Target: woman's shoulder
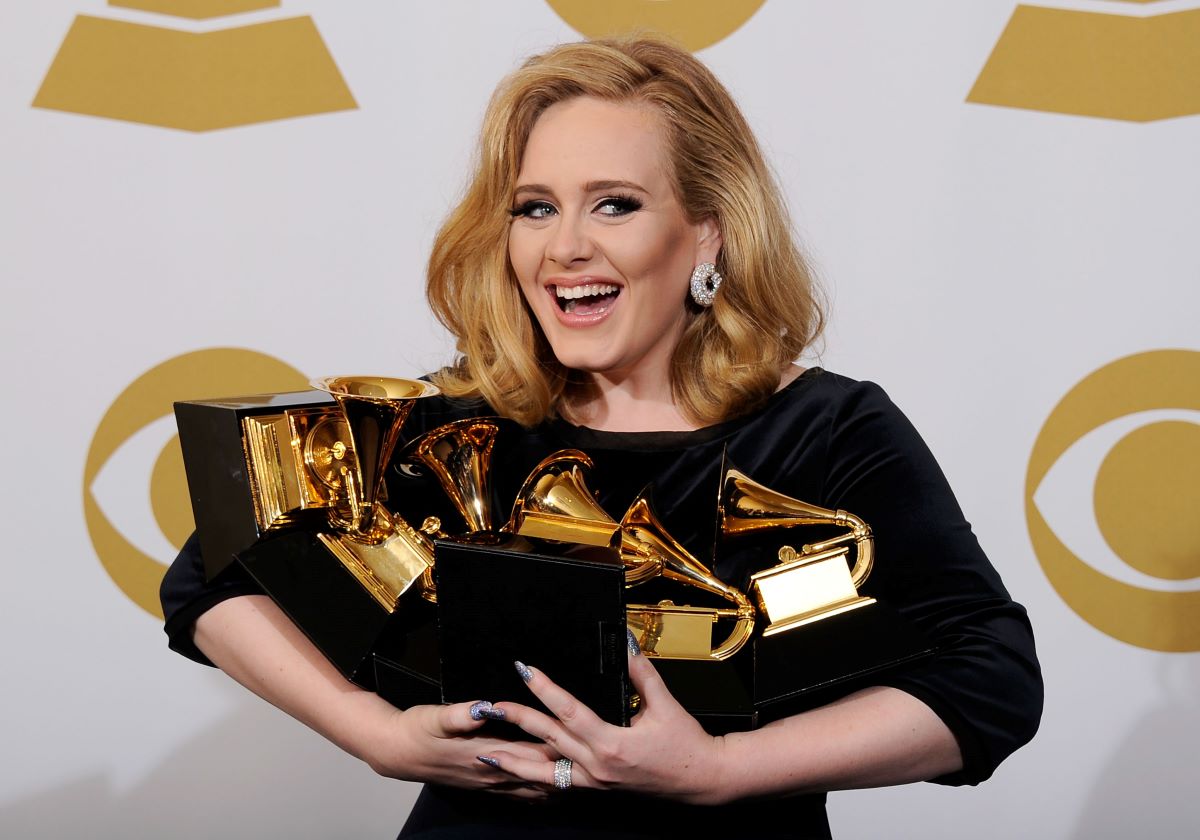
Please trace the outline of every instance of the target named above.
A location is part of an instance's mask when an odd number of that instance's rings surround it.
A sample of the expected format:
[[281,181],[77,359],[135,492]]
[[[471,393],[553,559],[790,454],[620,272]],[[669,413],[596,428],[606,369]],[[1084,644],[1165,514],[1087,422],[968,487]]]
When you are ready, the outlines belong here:
[[845,422],[861,416],[883,413],[900,415],[899,410],[882,387],[871,380],[859,380],[818,367],[810,367],[792,379],[771,397],[763,408],[746,418],[753,425],[755,421],[776,422],[807,420],[811,422]]

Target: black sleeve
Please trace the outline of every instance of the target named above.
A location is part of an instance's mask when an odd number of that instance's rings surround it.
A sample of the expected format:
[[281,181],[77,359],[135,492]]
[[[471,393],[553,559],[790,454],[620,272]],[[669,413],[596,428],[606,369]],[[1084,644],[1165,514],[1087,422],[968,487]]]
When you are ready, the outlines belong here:
[[962,771],[934,780],[944,784],[975,784],[989,777],[1001,761],[1035,735],[1042,709],[1043,687],[1030,624],[1025,609],[1011,599],[998,574],[981,549],[938,464],[915,429],[878,386],[858,382],[831,421],[825,504],[857,514],[874,528],[877,562],[862,590],[895,607],[933,637],[940,647],[933,657],[881,681],[921,699],[947,724],[958,740],[964,760]]
[[258,593],[262,591],[238,563],[231,563],[212,582],[207,582],[198,537],[194,532],[185,543],[177,557],[168,569],[160,585],[160,599],[164,615],[169,648],[201,664],[213,665],[192,642],[192,626],[200,615],[221,601],[234,596]]

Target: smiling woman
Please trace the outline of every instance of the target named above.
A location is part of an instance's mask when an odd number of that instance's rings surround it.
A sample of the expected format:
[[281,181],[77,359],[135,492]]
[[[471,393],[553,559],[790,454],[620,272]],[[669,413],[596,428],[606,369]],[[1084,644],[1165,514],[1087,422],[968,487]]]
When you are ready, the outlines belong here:
[[716,260],[722,240],[714,218],[690,224],[676,197],[665,138],[657,113],[648,107],[580,97],[549,107],[531,131],[514,192],[516,203],[508,244],[510,261],[523,293],[558,363],[572,370],[592,373],[593,384],[605,395],[603,416],[576,404],[571,416],[594,427],[617,429],[637,404],[651,403],[661,418],[654,423],[659,428],[688,428],[688,419],[679,415],[670,396],[670,363],[692,314],[685,305],[690,276],[695,265]]
[[[564,691],[536,662],[514,667],[551,715],[506,697],[400,710],[344,680],[274,605],[243,577],[206,584],[194,540],[171,568],[162,592],[172,646],[201,660],[203,654],[247,686],[387,776],[426,782],[403,837],[639,837],[684,836],[828,838],[825,791],[927,780],[948,784],[977,784],[1037,730],[1042,688],[1029,622],[985,557],[932,456],[910,424],[877,386],[793,364],[823,326],[814,288],[758,145],[729,94],[694,56],[663,42],[643,39],[566,45],[531,59],[500,86],[484,118],[479,165],[465,196],[438,235],[429,264],[427,294],[435,313],[456,337],[460,357],[433,377],[446,396],[419,400],[404,428],[413,436],[456,420],[501,413],[527,427],[493,463],[497,475],[523,475],[550,453],[579,448],[594,456],[597,502],[618,522],[648,482],[659,487],[663,526],[695,556],[714,556],[713,502],[725,456],[773,491],[871,522],[880,558],[861,592],[887,602],[938,642],[937,654],[875,678],[876,684],[820,708],[779,719],[759,729],[713,737],[678,702],[630,635],[629,673],[642,704],[629,727],[611,726]],[[743,593],[752,574],[775,563],[773,551],[722,546],[710,584]],[[497,488],[511,501],[518,488]]]
[[[659,40],[571,44],[530,60],[500,86],[484,119],[478,167],[466,196],[440,232],[429,262],[428,297],[435,313],[457,338],[462,360],[435,380],[451,396],[480,395],[504,413],[530,425],[556,413],[600,428],[629,428],[628,409],[648,410],[657,398],[653,428],[695,428],[754,411],[780,386],[780,376],[820,332],[824,321],[814,283],[794,240],[783,202],[751,130],[725,88],[693,56]],[[694,267],[712,262],[726,282],[709,310],[685,300]],[[553,306],[554,298],[571,299],[588,285],[617,286],[611,305]],[[637,361],[639,374],[666,375],[664,391],[629,369]],[[488,290],[479,306],[480,284]]]

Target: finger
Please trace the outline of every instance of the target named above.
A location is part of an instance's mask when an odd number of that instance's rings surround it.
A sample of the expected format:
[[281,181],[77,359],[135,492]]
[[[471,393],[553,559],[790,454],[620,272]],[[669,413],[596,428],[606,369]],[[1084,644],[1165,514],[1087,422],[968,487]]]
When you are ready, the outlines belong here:
[[596,738],[608,724],[596,715],[592,710],[554,682],[546,675],[538,669],[516,662],[514,665],[533,693],[560,722],[574,735],[585,741]]
[[590,750],[582,739],[578,738],[558,720],[538,710],[525,705],[511,702],[505,702],[495,707],[504,712],[506,722],[513,724],[544,743],[554,753],[553,758],[568,754],[579,756],[590,754]]
[[503,712],[497,713],[489,701],[473,701],[441,706],[437,709],[436,722],[442,737],[451,737],[476,731],[489,719],[503,719]]
[[550,791],[543,786],[516,780],[507,782],[497,784],[481,789],[485,792],[509,798],[513,798],[528,801],[543,801],[550,795]]
[[477,768],[481,778],[487,785],[479,789],[485,792],[505,795],[523,799],[543,799],[549,792],[543,787],[515,777],[502,769],[498,760],[489,754],[478,756]]
[[637,716],[641,716],[648,707],[659,705],[678,704],[649,658],[641,654],[634,641],[630,646],[628,661],[629,674],[635,690],[641,696],[642,704]]
[[[555,773],[556,761],[536,760],[527,759],[501,750],[496,750],[485,756],[480,756],[479,760],[497,769],[504,771],[514,778],[530,783],[541,785],[549,789],[555,789]],[[570,787],[577,788],[588,788],[597,787],[594,780],[583,765],[573,762],[571,766]]]
[[505,741],[494,745],[489,745],[488,749],[502,749],[524,758],[543,761],[553,761],[563,756],[556,748],[548,744],[516,741]]

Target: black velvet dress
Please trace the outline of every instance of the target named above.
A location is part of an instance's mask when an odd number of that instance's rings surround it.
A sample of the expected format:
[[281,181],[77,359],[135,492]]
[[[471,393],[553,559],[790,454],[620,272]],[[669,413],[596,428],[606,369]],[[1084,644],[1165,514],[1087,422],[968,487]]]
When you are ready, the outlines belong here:
[[[712,559],[715,529],[714,509],[723,450],[741,471],[776,491],[827,508],[848,510],[872,525],[877,563],[861,591],[895,607],[939,643],[938,654],[877,680],[920,698],[943,720],[958,740],[965,761],[962,771],[934,781],[946,784],[975,784],[989,777],[999,763],[1033,736],[1041,714],[1042,684],[1026,610],[1012,600],[977,542],[937,464],[917,432],[879,387],[813,368],[774,395],[762,409],[747,416],[692,432],[605,433],[554,421],[512,437],[497,449],[496,474],[502,503],[509,503],[529,469],[552,450],[580,448],[597,463],[587,480],[608,512],[619,519],[641,489],[653,482],[655,507],[668,531],[698,558]],[[823,796],[802,796],[704,808],[609,793],[573,791],[541,804],[512,803],[495,796],[426,785],[402,836],[443,837],[654,837],[677,833],[708,837],[829,837]],[[257,591],[252,581],[232,570],[217,581],[206,584],[194,539],[170,568],[161,589],[171,647],[202,662],[187,632],[198,615],[225,597]],[[486,406],[433,398],[419,401],[404,430],[407,438],[452,420],[491,413]],[[762,546],[734,544],[716,553],[715,572],[723,579],[744,589],[751,573],[776,562]]]

